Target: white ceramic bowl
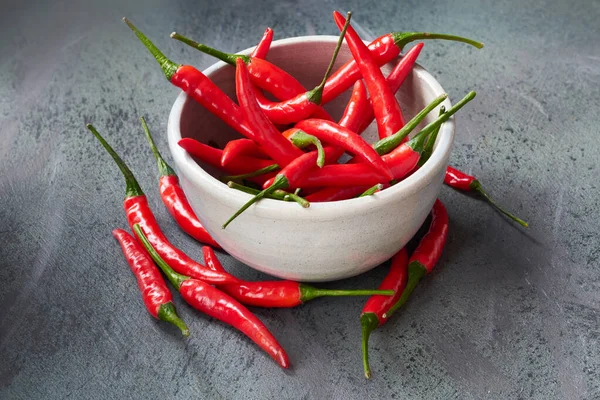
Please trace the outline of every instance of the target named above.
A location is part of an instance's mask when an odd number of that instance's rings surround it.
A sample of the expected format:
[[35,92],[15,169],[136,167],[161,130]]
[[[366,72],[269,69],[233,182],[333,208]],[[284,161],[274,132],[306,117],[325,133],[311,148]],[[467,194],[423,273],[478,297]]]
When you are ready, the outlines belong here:
[[[204,142],[213,141],[222,146],[239,135],[182,92],[176,100],[169,116],[168,127],[169,146],[184,190],[192,207],[208,231],[227,252],[242,262],[256,269],[277,277],[302,281],[331,281],[360,274],[387,260],[410,240],[425,220],[440,190],[454,138],[454,119],[442,125],[433,155],[427,163],[409,178],[373,196],[328,203],[313,203],[306,210],[295,203],[265,199],[252,206],[225,229],[221,225],[252,196],[229,188],[211,175],[216,173],[215,169],[198,163],[176,144],[181,138],[190,137]],[[337,41],[335,36],[308,36],[273,41],[268,59],[289,72],[308,88],[312,88],[320,81]],[[415,67],[398,94],[406,119],[410,118],[444,91],[438,82],[420,66]],[[234,68],[219,61],[203,72],[235,100]],[[349,92],[325,107],[335,118],[340,117],[349,96]],[[344,46],[339,54],[336,67],[352,58],[349,50]],[[376,127],[374,123],[363,135],[371,143],[376,137]],[[421,126],[434,120],[438,113],[435,109]],[[393,65],[386,65],[383,70],[386,75]],[[452,104],[447,100],[442,104],[448,109]],[[240,53],[249,54],[252,48]]]

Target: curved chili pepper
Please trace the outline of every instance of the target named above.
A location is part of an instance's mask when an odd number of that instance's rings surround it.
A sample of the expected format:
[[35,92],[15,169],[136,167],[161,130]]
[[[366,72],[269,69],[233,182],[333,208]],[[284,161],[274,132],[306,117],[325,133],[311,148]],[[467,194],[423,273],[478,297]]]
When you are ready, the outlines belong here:
[[178,316],[174,305],[172,301],[172,295],[160,273],[154,264],[151,259],[140,245],[129,233],[121,229],[115,229],[111,232],[120,244],[124,255],[137,281],[146,308],[151,315],[156,318],[171,323],[179,328],[184,336],[189,336],[189,330],[184,321]]
[[265,153],[253,140],[243,138],[229,141],[225,146],[222,151],[221,165],[226,166],[234,159],[242,155],[257,158],[264,159],[269,157]]
[[220,248],[220,246],[210,235],[203,226],[192,209],[182,189],[179,184],[179,179],[175,172],[164,160],[156,146],[145,120],[142,116],[140,119],[146,136],[157,162],[160,175],[159,184],[159,191],[163,202],[168,211],[183,231],[198,241]]
[[295,128],[300,129],[310,134],[315,136],[322,141],[343,148],[365,162],[370,164],[382,175],[392,179],[388,169],[378,153],[360,136],[354,132],[335,123],[330,121],[314,119],[307,119],[296,124]]
[[200,264],[193,260],[180,250],[171,244],[162,232],[149,206],[145,196],[133,174],[124,162],[109,144],[104,139],[92,125],[88,123],[87,127],[111,156],[121,171],[125,179],[126,185],[126,196],[124,202],[124,207],[128,222],[131,228],[136,224],[140,224],[147,233],[151,242],[156,247],[158,252],[179,272],[205,281],[212,284],[237,282],[236,278],[228,274],[218,273]]
[[[371,98],[371,102],[378,128],[379,137],[384,138],[393,134],[403,127],[405,123],[400,106],[394,94],[390,89],[378,65],[372,57],[368,48],[353,28],[347,27],[346,41],[364,79]],[[334,18],[338,23],[338,19],[342,17],[340,13],[334,12]]]
[[387,320],[385,314],[400,298],[403,292],[407,282],[408,266],[408,254],[405,248],[396,253],[392,258],[390,269],[388,273],[380,285],[378,289],[389,289],[394,290],[395,295],[391,297],[381,296],[373,296],[369,298],[362,311],[360,319],[362,330],[362,349],[364,373],[368,380],[371,376],[371,372],[368,357],[368,343],[371,332],[379,326],[383,325]]
[[214,57],[235,67],[237,59],[244,61],[247,67],[253,83],[262,89],[267,91],[280,100],[286,100],[291,98],[306,91],[300,82],[282,69],[267,61],[259,58],[253,58],[245,55],[225,53],[218,50],[192,40],[173,31],[171,38],[175,39]]
[[244,115],[248,124],[254,129],[255,135],[253,139],[279,166],[284,167],[296,158],[304,153],[283,137],[277,129],[261,110],[256,100],[252,87],[247,68],[243,61],[238,58],[236,64],[236,94]]
[[528,227],[528,223],[505,210],[492,199],[483,188],[480,182],[473,176],[467,174],[451,166],[448,165],[444,179],[445,184],[455,189],[470,192],[477,192],[482,196],[497,210],[512,220],[527,228]]
[[[172,284],[180,293],[182,297],[188,304],[209,316],[224,322],[239,330],[247,336],[269,355],[283,368],[289,368],[289,362],[287,354],[265,325],[244,306],[236,300],[205,282],[175,272],[170,264],[165,261],[153,247],[150,241],[145,235],[144,231],[140,225],[135,224],[133,230],[147,251]],[[215,274],[220,272],[211,269]]]
[[448,216],[446,208],[437,198],[431,212],[431,220],[430,227],[409,259],[407,283],[399,299],[393,306],[383,313],[382,318],[387,319],[406,302],[408,298],[418,283],[424,276],[432,271],[441,256],[448,234]]
[[[375,62],[380,66],[391,61],[398,56],[405,45],[411,42],[418,40],[436,39],[460,42],[466,43],[479,49],[483,48],[483,43],[466,38],[452,35],[427,32],[392,32],[379,37],[374,40],[368,47]],[[331,75],[326,84],[324,89],[322,102],[325,104],[336,98],[352,86],[357,80],[361,78],[361,74],[355,60],[350,60]],[[336,11],[333,15],[339,29],[341,19],[343,19],[343,15]]]
[[[392,93],[396,93],[412,70],[417,58],[423,47],[423,43],[421,42],[412,47],[400,60],[394,67],[386,79],[387,84]],[[363,106],[363,110],[360,114],[360,122],[356,123],[361,125],[355,131],[360,134],[372,123],[375,118],[375,116],[371,99],[369,99],[367,104]]]
[[[337,290],[321,289],[293,281],[285,280],[279,281],[270,281],[252,282],[246,281],[233,285],[223,285],[218,287],[245,305],[269,308],[292,308],[319,297],[331,297],[354,296],[377,295],[390,298],[395,295],[394,290]],[[216,271],[225,271],[214,252],[209,246],[202,246],[205,264]]]
[[269,27],[267,27],[261,39],[255,48],[250,55],[251,58],[264,59],[267,55],[267,54],[270,49],[274,34],[273,30]]
[[127,19],[123,17],[123,20],[135,34],[158,62],[166,78],[175,86],[179,88],[208,110],[245,137],[254,138],[254,132],[247,124],[241,110],[226,94],[207,77],[201,72],[191,66],[177,64],[170,60],[140,31]]
[[369,102],[366,88],[362,80],[358,80],[354,85],[351,96],[342,116],[338,123],[339,125],[348,129],[351,131],[359,133],[359,130],[363,123],[364,118],[363,114],[368,112],[369,108]]
[[286,125],[300,121],[313,115],[320,107],[323,89],[327,79],[332,69],[342,44],[345,33],[351,18],[351,13],[348,13],[345,23],[341,29],[341,33],[333,54],[324,76],[320,84],[313,89],[300,94],[290,99],[279,102],[270,102],[265,105],[265,101],[260,105],[262,110],[271,121],[276,124]]

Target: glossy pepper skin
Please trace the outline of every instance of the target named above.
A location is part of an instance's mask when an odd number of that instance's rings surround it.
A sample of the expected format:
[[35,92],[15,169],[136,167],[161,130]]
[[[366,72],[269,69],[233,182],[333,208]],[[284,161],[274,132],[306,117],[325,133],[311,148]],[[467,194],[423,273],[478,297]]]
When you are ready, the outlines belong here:
[[[237,284],[223,285],[218,287],[242,303],[251,306],[271,308],[292,308],[319,297],[328,296],[338,297],[345,296],[359,296],[373,294],[376,292],[385,297],[390,297],[395,294],[391,291],[355,290],[337,290],[319,289],[311,286],[288,280],[282,280],[278,281],[270,281],[252,282],[244,281]],[[204,257],[205,264],[216,271],[224,271],[222,265],[211,248],[205,245],[202,249]]]
[[407,282],[405,288],[397,302],[390,307],[382,316],[385,319],[389,318],[392,314],[404,304],[420,280],[427,274],[433,270],[440,258],[447,239],[449,222],[447,211],[445,207],[438,198],[435,202],[431,212],[431,220],[430,227],[409,259]]
[[[454,41],[466,43],[479,49],[483,48],[483,43],[478,42],[467,38],[451,35],[427,32],[392,32],[381,36],[374,40],[368,47],[375,62],[380,66],[391,61],[398,56],[406,44],[418,40],[436,39]],[[357,80],[361,78],[361,73],[355,60],[350,60],[330,76],[325,86],[323,94],[323,105],[336,98],[354,84]],[[334,12],[334,18],[339,29],[343,16],[338,12]]]
[[195,239],[201,242],[220,248],[218,244],[205,229],[192,209],[182,189],[179,184],[179,180],[174,170],[165,161],[157,148],[144,118],[141,117],[142,125],[147,139],[157,162],[160,175],[159,182],[159,192],[164,205],[182,230]]
[[407,282],[408,264],[408,254],[405,248],[396,253],[392,258],[390,269],[388,273],[380,285],[378,289],[387,290],[394,290],[395,294],[390,297],[376,295],[369,298],[362,311],[360,319],[362,330],[362,347],[364,372],[367,379],[371,378],[371,373],[368,358],[368,344],[370,333],[388,320],[385,314],[400,298],[403,292]]
[[366,88],[362,80],[358,80],[354,85],[351,96],[342,116],[338,123],[339,125],[348,129],[353,132],[360,133],[359,130],[364,123],[362,119],[367,119],[362,115],[369,112],[369,101]]
[[168,260],[171,266],[179,272],[205,281],[212,284],[232,282],[236,282],[237,278],[225,273],[218,273],[194,261],[183,252],[171,244],[162,232],[148,204],[147,199],[131,171],[120,157],[91,124],[87,124],[88,128],[111,156],[121,171],[126,181],[126,196],[123,203],[127,219],[132,230],[135,224],[140,224],[153,245],[164,259]]
[[172,323],[179,328],[184,336],[189,336],[189,331],[186,325],[177,314],[172,299],[172,295],[159,271],[145,251],[136,240],[128,233],[121,229],[113,229],[112,234],[119,243],[132,272],[136,278],[139,289],[141,293],[144,304],[149,313],[155,318]]
[[266,58],[272,42],[274,36],[274,32],[269,26],[265,31],[261,39],[251,54],[250,57],[261,59]]
[[170,264],[166,262],[152,246],[139,225],[135,225],[133,229],[139,239],[155,262],[167,277],[171,283],[180,293],[183,299],[192,307],[239,330],[247,336],[269,355],[283,368],[289,368],[289,360],[285,351],[263,323],[244,306],[236,300],[214,287],[200,280],[176,273]]
[[[400,106],[394,94],[389,87],[378,65],[371,55],[367,46],[360,38],[354,29],[351,26],[347,28],[346,40],[354,58],[364,79],[371,98],[372,108],[377,122],[379,137],[382,138],[392,135],[404,126],[404,120]],[[339,19],[344,17],[340,13],[334,12],[334,19],[339,23]]]
[[506,216],[524,227],[528,228],[528,223],[505,210],[494,201],[487,193],[479,181],[475,177],[465,173],[451,166],[448,165],[444,179],[445,184],[455,189],[468,192],[474,192],[478,193],[486,199],[493,207]]

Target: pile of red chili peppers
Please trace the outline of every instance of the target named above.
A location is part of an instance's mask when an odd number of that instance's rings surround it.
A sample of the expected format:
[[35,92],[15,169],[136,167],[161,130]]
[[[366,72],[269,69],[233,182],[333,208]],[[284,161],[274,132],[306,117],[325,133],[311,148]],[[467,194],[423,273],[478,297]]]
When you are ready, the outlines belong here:
[[[351,12],[346,17],[334,11],[334,20],[341,32],[335,51],[319,85],[307,90],[292,76],[266,59],[274,33],[269,27],[251,55],[228,54],[174,33],[172,37],[234,66],[237,104],[206,76],[193,67],[172,62],[141,32],[128,20],[123,19],[157,61],[168,80],[241,134],[243,138],[232,140],[222,149],[190,139],[182,139],[179,145],[197,159],[224,172],[220,179],[230,187],[253,194],[253,198],[224,224],[223,229],[253,203],[264,197],[295,202],[306,208],[312,202],[336,201],[372,195],[397,183],[422,166],[432,154],[441,125],[476,96],[472,91],[448,110],[439,106],[448,96],[440,96],[407,122],[395,94],[410,73],[423,46],[420,42],[399,58],[405,44],[422,39],[437,39],[463,42],[480,49],[484,44],[462,37],[427,32],[393,32],[379,37],[367,46],[350,25]],[[365,377],[372,376],[368,360],[368,342],[370,334],[404,304],[419,281],[434,268],[441,255],[448,233],[448,216],[444,205],[437,199],[432,209],[429,230],[412,253],[402,248],[392,259],[388,274],[377,290],[326,290],[291,281],[244,282],[225,271],[211,247],[203,246],[203,263],[197,262],[169,242],[161,230],[135,177],[127,165],[91,124],[87,127],[111,156],[123,174],[126,184],[125,213],[133,235],[119,228],[113,231],[136,278],[147,310],[154,317],[174,324],[186,337],[190,332],[175,310],[171,293],[160,271],[189,305],[240,330],[284,368],[290,367],[287,354],[265,325],[246,307],[295,307],[315,298],[325,296],[370,296],[360,316],[363,335],[362,347]],[[202,243],[220,249],[219,245],[204,228],[186,199],[175,172],[165,161],[156,146],[143,116],[142,127],[158,165],[160,195],[166,208],[183,231]],[[479,193],[501,212],[522,225],[526,223],[496,205],[475,178],[449,166],[444,183],[455,189]],[[350,99],[342,116],[332,116],[322,106],[351,89]],[[334,63],[344,39],[354,58],[332,73]],[[370,144],[360,135],[375,120],[380,140]],[[440,107],[438,118],[410,137],[410,133],[434,110]],[[395,63],[392,72],[385,78],[380,67],[391,62]],[[339,161],[346,152],[353,157],[347,162]]]

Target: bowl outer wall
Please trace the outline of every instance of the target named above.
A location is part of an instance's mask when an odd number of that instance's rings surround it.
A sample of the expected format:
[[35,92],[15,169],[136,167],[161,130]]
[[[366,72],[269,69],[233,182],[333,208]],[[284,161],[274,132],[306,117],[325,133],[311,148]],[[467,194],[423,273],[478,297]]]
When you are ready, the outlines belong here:
[[[168,130],[169,147],[184,191],[192,207],[210,234],[235,258],[256,269],[277,277],[302,281],[330,281],[349,277],[362,273],[387,260],[410,240],[425,220],[441,188],[454,137],[454,118],[443,124],[431,159],[420,169],[402,182],[373,196],[330,203],[312,203],[310,208],[304,209],[295,204],[266,199],[251,207],[224,230],[220,226],[252,196],[230,189],[199,166],[177,143],[182,136],[181,127],[190,123],[186,118],[199,118],[184,110],[194,101],[182,92],[175,101],[169,117]],[[421,67],[416,65],[412,73],[412,88],[421,92],[410,93],[413,97],[420,95],[425,105],[444,91],[437,81]],[[296,50],[285,54],[302,54],[297,46],[309,46],[313,49],[320,44],[335,44],[337,36],[310,36],[273,41],[270,54],[276,55],[290,46]],[[210,77],[227,68],[234,69],[219,61],[202,72]],[[340,51],[338,65],[349,58],[349,51]],[[435,110],[428,117],[428,123],[438,114]],[[443,104],[448,109],[451,105],[447,99]],[[247,49],[240,54],[248,54],[253,49]],[[286,55],[287,63],[295,63]]]

